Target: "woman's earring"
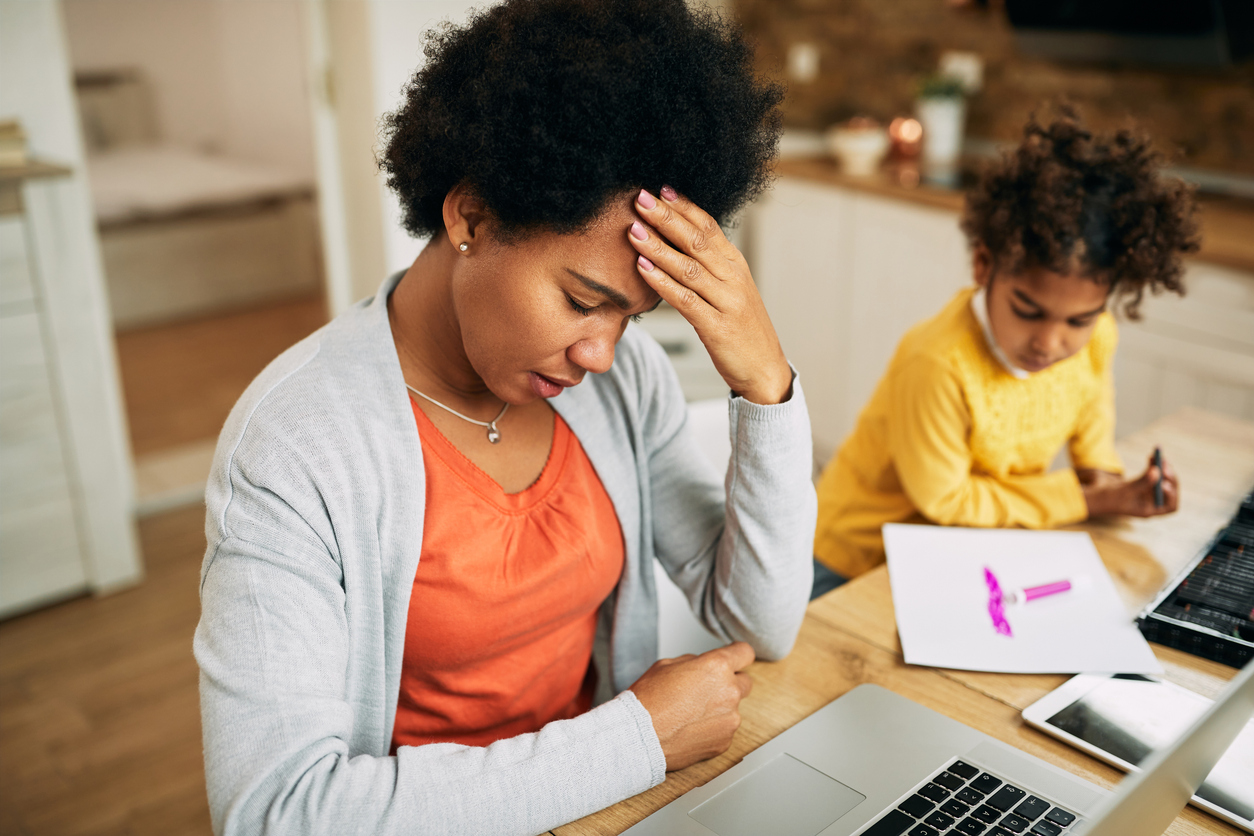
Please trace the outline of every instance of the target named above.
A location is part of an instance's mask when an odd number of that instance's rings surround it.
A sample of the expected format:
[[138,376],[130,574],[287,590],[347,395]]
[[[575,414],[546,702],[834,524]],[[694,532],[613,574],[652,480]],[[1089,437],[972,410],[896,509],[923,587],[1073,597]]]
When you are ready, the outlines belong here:
[[459,250],[462,252],[466,252],[469,248],[468,242],[462,242],[459,246]]

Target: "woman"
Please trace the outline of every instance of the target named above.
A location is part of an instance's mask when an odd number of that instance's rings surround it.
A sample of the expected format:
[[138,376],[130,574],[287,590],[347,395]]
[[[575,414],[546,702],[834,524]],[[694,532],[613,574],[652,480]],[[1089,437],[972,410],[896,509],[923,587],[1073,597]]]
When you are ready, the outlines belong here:
[[[716,224],[762,188],[778,131],[778,90],[754,81],[748,48],[720,22],[688,11],[681,0],[515,0],[433,35],[402,107],[388,118],[381,165],[403,205],[407,229],[432,239],[407,272],[386,280],[378,293],[278,358],[248,389],[223,430],[207,497],[208,548],[202,572],[202,618],[197,633],[209,798],[216,833],[536,833],[587,814],[662,782],[665,773],[721,752],[731,743],[753,658],[780,658],[796,639],[810,587],[814,510],[806,407],[745,264]],[[628,322],[666,300],[693,324],[729,387],[733,451],[725,486],[695,450],[677,380],[660,347]],[[682,587],[703,622],[730,644],[702,656],[658,661],[653,559]]]

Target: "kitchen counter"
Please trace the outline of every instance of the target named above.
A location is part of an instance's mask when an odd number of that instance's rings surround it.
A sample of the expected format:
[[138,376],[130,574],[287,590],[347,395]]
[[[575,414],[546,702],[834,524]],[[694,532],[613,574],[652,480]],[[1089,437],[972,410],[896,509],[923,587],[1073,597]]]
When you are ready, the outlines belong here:
[[[827,158],[794,158],[777,161],[775,171],[778,175],[816,182],[901,200],[928,207],[960,212],[964,203],[962,190],[936,187],[925,183],[918,183],[916,174],[910,169],[885,168],[872,177],[852,177],[844,174],[832,160]],[[1254,271],[1254,200],[1199,194],[1202,246],[1195,258],[1247,271]]]

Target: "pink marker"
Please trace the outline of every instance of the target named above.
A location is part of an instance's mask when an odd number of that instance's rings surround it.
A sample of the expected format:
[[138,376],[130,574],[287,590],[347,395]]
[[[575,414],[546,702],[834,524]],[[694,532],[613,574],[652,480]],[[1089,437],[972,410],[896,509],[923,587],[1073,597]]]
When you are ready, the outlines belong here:
[[1003,596],[1003,602],[1011,604],[1023,604],[1039,598],[1072,590],[1072,583],[1068,579],[1055,582],[1031,587],[1017,589],[1006,592]]

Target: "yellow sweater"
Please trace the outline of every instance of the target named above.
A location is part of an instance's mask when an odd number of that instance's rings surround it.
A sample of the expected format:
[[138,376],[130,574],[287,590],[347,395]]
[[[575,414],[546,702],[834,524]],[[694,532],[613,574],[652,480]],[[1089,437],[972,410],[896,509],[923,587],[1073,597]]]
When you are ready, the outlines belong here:
[[1088,514],[1074,469],[1046,472],[1065,441],[1074,467],[1123,472],[1113,444],[1114,414],[1111,366],[1117,342],[1116,326],[1109,312],[1102,314],[1087,345],[1075,355],[1025,379],[1014,378],[995,358],[970,307],[973,287],[960,292],[938,315],[913,327],[904,337],[855,428],[824,471],[818,490],[819,514],[814,553],[823,563],[846,577],[856,576],[884,561],[881,525],[890,522],[929,522],[960,526],[1044,528],[1081,521]]

